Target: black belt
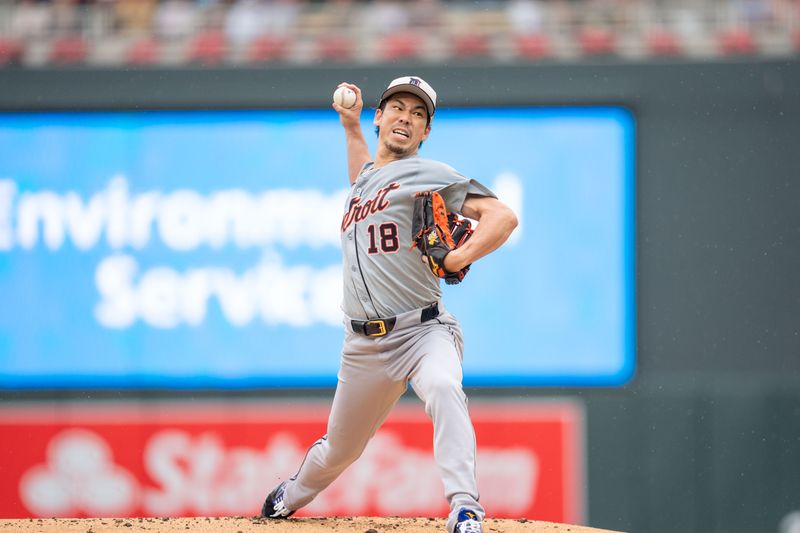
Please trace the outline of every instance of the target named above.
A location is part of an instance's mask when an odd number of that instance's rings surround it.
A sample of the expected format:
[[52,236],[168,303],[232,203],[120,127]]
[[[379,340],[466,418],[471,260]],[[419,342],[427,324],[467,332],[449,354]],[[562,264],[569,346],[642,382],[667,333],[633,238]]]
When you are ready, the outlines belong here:
[[[393,330],[397,321],[397,317],[369,320],[365,321],[355,320],[351,321],[353,331],[360,334],[371,337],[380,337],[384,336]],[[433,319],[439,316],[438,302],[421,309],[419,322],[423,323]]]

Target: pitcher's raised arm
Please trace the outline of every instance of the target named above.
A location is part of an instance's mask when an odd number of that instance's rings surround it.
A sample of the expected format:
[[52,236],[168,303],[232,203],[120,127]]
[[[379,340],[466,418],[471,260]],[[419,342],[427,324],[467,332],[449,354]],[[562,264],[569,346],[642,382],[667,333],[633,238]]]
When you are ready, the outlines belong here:
[[356,96],[355,103],[349,108],[343,106],[335,102],[332,103],[332,107],[339,113],[340,120],[345,131],[347,152],[348,168],[348,175],[351,184],[355,182],[358,174],[364,164],[372,160],[361,128],[360,119],[360,115],[363,108],[363,100],[361,91],[359,87],[353,84],[343,82],[337,87],[346,87],[352,90]]

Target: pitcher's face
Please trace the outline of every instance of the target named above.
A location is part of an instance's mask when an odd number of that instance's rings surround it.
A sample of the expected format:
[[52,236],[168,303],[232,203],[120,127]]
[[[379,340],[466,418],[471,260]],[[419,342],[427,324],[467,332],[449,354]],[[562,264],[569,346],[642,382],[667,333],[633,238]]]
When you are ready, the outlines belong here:
[[427,109],[423,101],[418,97],[409,93],[398,93],[388,98],[383,109],[376,110],[374,124],[379,127],[379,144],[383,146],[396,156],[404,157],[415,154],[421,142],[427,139],[430,132]]

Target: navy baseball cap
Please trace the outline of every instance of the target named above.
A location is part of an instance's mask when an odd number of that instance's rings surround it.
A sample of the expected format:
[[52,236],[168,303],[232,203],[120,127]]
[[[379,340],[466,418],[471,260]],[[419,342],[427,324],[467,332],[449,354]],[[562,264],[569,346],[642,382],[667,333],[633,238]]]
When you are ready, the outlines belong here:
[[426,82],[422,78],[415,76],[404,76],[399,78],[394,79],[383,93],[379,101],[381,103],[389,97],[398,93],[405,92],[413,94],[419,97],[425,103],[430,119],[435,114],[437,95],[434,89]]

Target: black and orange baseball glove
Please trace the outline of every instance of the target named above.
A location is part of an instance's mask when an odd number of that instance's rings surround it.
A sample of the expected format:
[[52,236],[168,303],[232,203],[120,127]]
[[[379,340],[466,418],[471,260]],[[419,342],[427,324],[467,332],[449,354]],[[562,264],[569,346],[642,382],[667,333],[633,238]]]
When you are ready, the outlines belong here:
[[447,254],[464,244],[471,236],[473,232],[470,220],[460,218],[456,213],[448,213],[443,199],[439,193],[432,191],[416,192],[412,221],[412,248],[417,247],[425,258],[430,269],[437,277],[442,278],[449,284],[458,284],[463,280],[469,270],[470,264],[456,272],[447,272],[444,268],[444,260]]

